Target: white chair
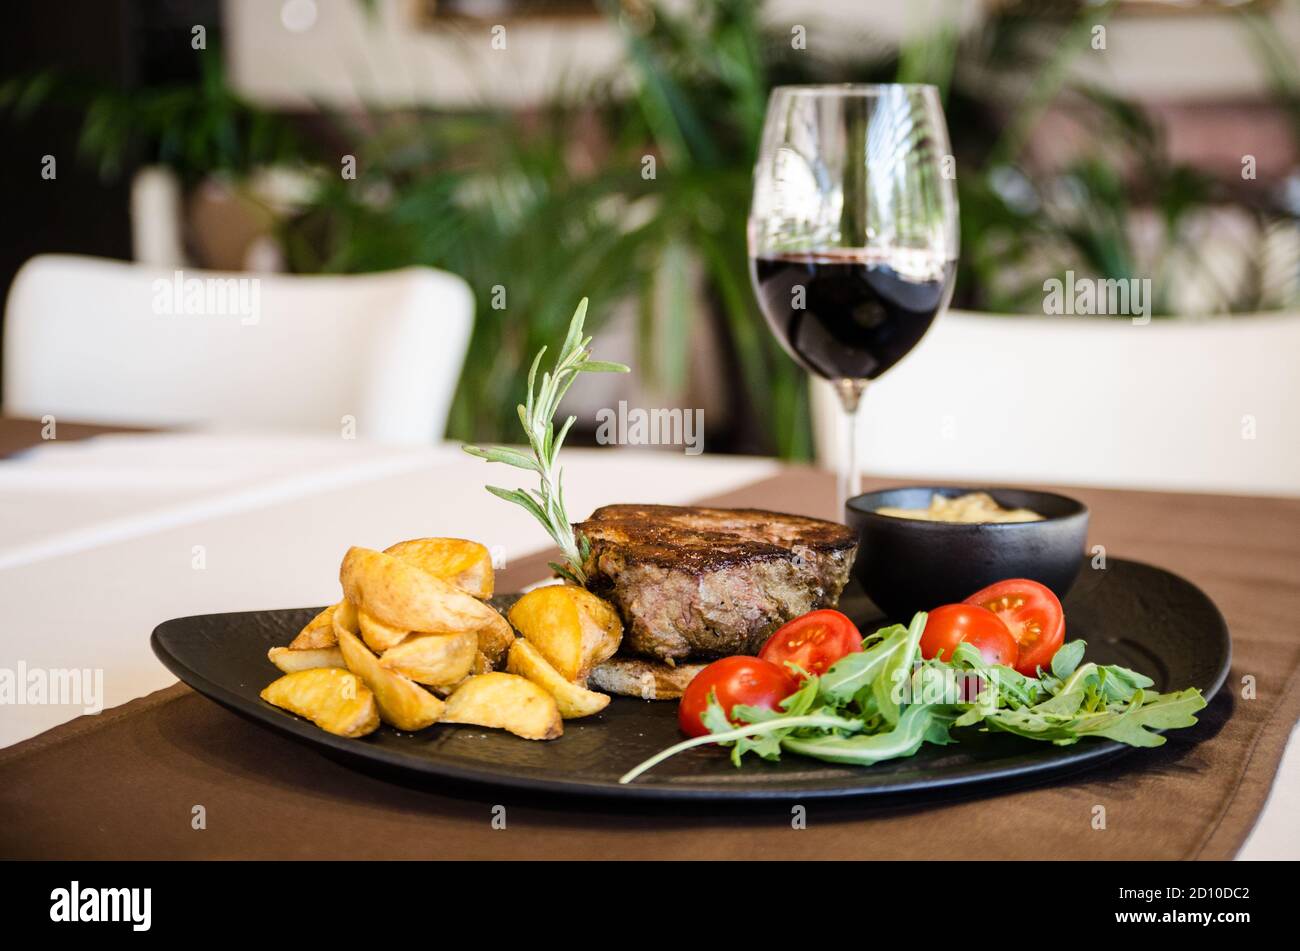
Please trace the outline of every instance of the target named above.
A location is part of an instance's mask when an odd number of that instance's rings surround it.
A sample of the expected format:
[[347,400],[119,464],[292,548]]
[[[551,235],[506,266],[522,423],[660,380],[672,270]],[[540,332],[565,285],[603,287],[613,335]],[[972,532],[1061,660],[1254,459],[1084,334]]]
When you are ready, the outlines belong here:
[[[932,477],[946,481],[1118,486],[1300,496],[1300,314],[1253,315],[1203,320],[1153,320],[1142,326],[1120,318],[1010,317],[951,312],[940,318],[913,353],[867,389],[860,412],[859,435],[864,470],[871,475]],[[827,384],[813,386],[816,439],[824,465],[836,464],[838,408]]]
[[463,279],[424,267],[359,276],[298,276],[179,271],[77,256],[41,255],[27,262],[16,275],[6,304],[3,409],[7,415],[148,426],[204,425],[339,432],[351,424],[359,437],[400,444],[426,444],[442,436],[472,328],[475,300]]

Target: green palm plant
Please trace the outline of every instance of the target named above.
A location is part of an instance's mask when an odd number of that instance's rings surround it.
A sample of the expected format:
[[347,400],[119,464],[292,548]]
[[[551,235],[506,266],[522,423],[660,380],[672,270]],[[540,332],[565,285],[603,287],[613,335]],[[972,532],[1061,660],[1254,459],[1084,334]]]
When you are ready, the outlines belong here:
[[220,48],[214,46],[200,54],[198,82],[128,89],[105,86],[50,69],[31,76],[12,76],[0,81],[0,112],[9,111],[21,120],[46,105],[63,105],[84,110],[78,149],[82,158],[93,164],[103,178],[116,177],[134,162],[166,164],[189,184],[215,172],[241,175],[263,165],[291,162],[303,156],[305,145],[288,122],[275,113],[255,105],[233,91],[227,81]]
[[[612,78],[573,90],[526,124],[511,116],[441,117],[435,121],[379,116],[380,132],[358,154],[358,182],[329,181],[304,213],[284,224],[283,239],[295,270],[354,271],[423,263],[463,275],[477,292],[479,314],[448,433],[469,440],[506,440],[514,425],[513,407],[522,397],[522,366],[539,345],[562,334],[574,300],[587,295],[598,318],[623,299],[637,300],[639,373],[657,391],[679,398],[687,382],[692,327],[721,314],[741,403],[767,424],[752,449],[803,459],[811,454],[806,388],[802,376],[764,327],[749,287],[743,210],[749,203],[750,165],[761,129],[769,80],[755,5],[747,0],[715,0],[680,16],[656,10],[651,28],[642,30],[615,11],[633,69],[633,92],[624,97]],[[595,145],[605,153],[591,172],[576,171],[568,158],[585,116],[594,114],[605,133]],[[703,275],[703,296],[694,279],[696,261]],[[581,99],[583,111],[564,104]]]

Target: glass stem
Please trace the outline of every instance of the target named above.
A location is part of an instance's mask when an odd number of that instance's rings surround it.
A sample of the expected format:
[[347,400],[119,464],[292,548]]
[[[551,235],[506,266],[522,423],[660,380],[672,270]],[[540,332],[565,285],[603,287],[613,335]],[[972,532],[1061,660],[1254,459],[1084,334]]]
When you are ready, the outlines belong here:
[[858,448],[857,413],[867,381],[863,379],[846,379],[834,380],[834,386],[842,406],[844,434],[838,476],[837,507],[835,518],[842,521],[846,516],[845,506],[848,500],[860,492],[861,476]]

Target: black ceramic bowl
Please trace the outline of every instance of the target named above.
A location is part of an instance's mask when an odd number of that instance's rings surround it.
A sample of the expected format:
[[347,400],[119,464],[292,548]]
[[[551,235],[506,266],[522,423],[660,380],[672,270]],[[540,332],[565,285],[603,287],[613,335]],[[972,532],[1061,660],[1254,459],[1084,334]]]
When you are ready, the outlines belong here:
[[[951,487],[902,487],[865,493],[847,501],[845,522],[859,533],[859,548],[852,573],[873,602],[890,618],[905,619],[914,612],[960,601],[991,583],[1018,576],[1039,581],[1063,599],[1082,566],[1089,514],[1085,504],[1064,495],[1030,490]],[[967,524],[925,521],[877,514],[880,507],[927,508],[933,494],[953,497],[977,491],[987,492],[1002,508],[1028,508],[1045,517],[1036,522]]]

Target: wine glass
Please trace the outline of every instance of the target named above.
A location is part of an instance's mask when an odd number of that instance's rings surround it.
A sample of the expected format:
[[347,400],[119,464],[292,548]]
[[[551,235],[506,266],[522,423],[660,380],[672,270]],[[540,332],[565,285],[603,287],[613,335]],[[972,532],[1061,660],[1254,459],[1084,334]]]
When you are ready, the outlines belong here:
[[955,170],[938,89],[925,84],[781,86],[771,92],[754,178],[753,197],[747,232],[752,281],[766,320],[788,353],[807,370],[832,382],[842,405],[846,434],[838,481],[839,510],[859,489],[856,414],[865,386],[908,354],[952,297],[959,241]]

